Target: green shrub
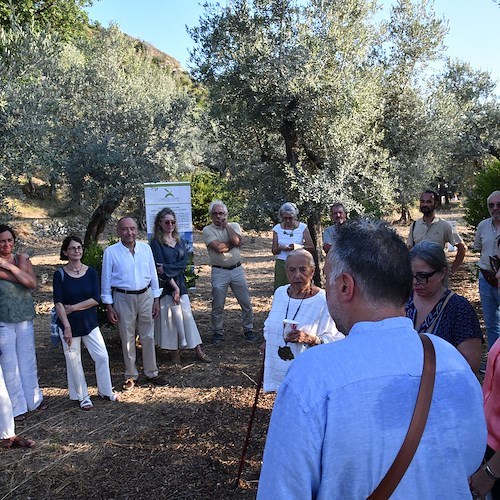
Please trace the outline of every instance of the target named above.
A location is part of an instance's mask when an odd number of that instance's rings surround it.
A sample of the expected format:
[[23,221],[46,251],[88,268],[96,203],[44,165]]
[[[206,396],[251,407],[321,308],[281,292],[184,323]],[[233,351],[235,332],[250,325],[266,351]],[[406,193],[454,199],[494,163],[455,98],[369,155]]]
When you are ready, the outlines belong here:
[[487,197],[494,191],[500,189],[500,161],[496,160],[488,164],[486,168],[477,174],[476,173],[474,187],[468,196],[465,206],[465,220],[476,228],[480,221],[490,217],[487,207]]
[[82,262],[85,264],[96,269],[100,280],[101,277],[103,256],[104,251],[102,247],[99,243],[95,242],[90,242],[85,248],[84,257],[83,255]]
[[[92,242],[85,247],[84,257],[82,258],[82,262],[87,265],[94,268],[97,272],[100,284],[101,280],[103,256],[104,250],[100,244],[96,242]],[[98,322],[101,325],[109,324],[107,317],[106,308],[101,302],[97,307]],[[110,245],[118,241],[118,238],[110,238],[107,245]]]
[[185,278],[186,286],[188,289],[196,286],[196,280],[199,276],[195,269],[194,262],[194,258],[193,254],[190,254],[189,259],[186,266],[185,274]]

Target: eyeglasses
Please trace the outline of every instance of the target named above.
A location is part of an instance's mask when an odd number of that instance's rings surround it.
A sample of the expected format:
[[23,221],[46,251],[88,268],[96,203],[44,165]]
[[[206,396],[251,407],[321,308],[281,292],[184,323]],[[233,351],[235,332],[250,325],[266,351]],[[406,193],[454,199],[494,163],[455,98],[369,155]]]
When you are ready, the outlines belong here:
[[212,215],[215,216],[220,216],[218,215],[222,216],[226,214],[226,212],[212,212]]
[[170,225],[175,225],[176,223],[176,221],[166,220],[162,221],[163,224]]
[[440,271],[441,270],[437,270],[428,273],[420,272],[413,275],[413,279],[419,284],[427,284],[430,278]]
[[82,246],[78,245],[79,246],[69,247],[68,246],[67,251],[71,251],[76,252],[82,251]]
[[494,207],[500,208],[500,202],[498,203],[488,203],[488,208],[496,208]]

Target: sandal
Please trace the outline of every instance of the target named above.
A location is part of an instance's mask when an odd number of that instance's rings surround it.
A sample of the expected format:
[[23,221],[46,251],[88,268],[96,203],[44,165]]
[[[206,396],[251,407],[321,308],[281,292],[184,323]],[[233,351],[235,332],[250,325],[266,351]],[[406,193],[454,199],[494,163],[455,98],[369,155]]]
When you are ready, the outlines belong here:
[[10,438],[4,439],[2,441],[2,446],[5,448],[32,448],[36,445],[34,440],[22,438],[21,436],[15,436]]
[[120,397],[118,393],[114,392],[111,392],[113,393],[109,396],[98,393],[98,395],[101,399],[109,401],[119,401],[120,399]]
[[211,363],[212,361],[212,360],[206,353],[202,352],[196,354],[196,358],[201,361],[205,363]]
[[93,407],[93,405],[89,396],[87,396],[81,401],[80,402],[80,408],[85,411],[90,411]]
[[129,391],[133,390],[136,384],[136,381],[133,379],[126,379],[122,386],[124,391]]
[[48,408],[48,404],[47,404],[42,401],[36,409],[32,411],[43,411],[47,409]]
[[14,421],[16,422],[20,422],[24,421],[27,417],[27,413],[23,414],[21,414],[17,416],[14,417]]

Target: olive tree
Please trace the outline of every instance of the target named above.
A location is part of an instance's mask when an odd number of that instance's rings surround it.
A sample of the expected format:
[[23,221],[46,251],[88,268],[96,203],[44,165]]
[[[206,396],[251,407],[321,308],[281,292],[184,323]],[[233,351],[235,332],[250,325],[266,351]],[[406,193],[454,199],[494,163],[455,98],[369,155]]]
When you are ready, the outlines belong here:
[[247,219],[255,227],[270,217],[284,200],[295,201],[308,221],[314,240],[320,237],[320,217],[328,204],[339,198],[361,211],[364,204],[379,208],[390,193],[389,183],[384,166],[384,152],[379,146],[381,131],[377,125],[380,120],[380,70],[374,63],[373,47],[379,34],[371,21],[376,2],[353,0],[295,2],[291,0],[234,0],[225,6],[209,5],[198,26],[190,31],[196,44],[192,56],[196,76],[209,90],[213,137],[219,146],[218,168],[228,174],[230,183],[242,192],[252,216]]
[[54,134],[57,138],[58,155],[61,160],[61,173],[70,187],[71,201],[90,208],[92,212],[85,239],[95,242],[113,212],[125,198],[135,197],[142,189],[142,183],[169,179],[192,169],[201,161],[200,146],[203,142],[196,126],[197,111],[195,102],[170,71],[155,64],[143,54],[138,54],[132,41],[115,27],[98,32],[94,38],[81,40],[79,44],[67,46],[54,71],[47,75],[59,92],[54,113],[55,123]]

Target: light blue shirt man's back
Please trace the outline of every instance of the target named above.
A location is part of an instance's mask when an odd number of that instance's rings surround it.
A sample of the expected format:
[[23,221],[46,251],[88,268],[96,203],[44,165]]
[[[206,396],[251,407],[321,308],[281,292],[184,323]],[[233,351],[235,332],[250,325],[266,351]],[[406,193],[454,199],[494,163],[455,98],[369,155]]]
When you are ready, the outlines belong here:
[[[422,344],[409,319],[398,317],[376,322],[365,322],[354,325],[346,339],[336,343],[318,346],[308,351],[295,360],[278,392],[267,438],[257,498],[262,500],[275,499],[366,499],[378,485],[392,463],[405,437],[412,415],[418,391],[423,361]],[[471,499],[467,478],[480,466],[486,444],[486,431],[480,385],[462,355],[452,346],[441,339],[431,335],[436,352],[437,370],[434,391],[428,421],[418,449],[409,468],[391,498],[396,499]]]

